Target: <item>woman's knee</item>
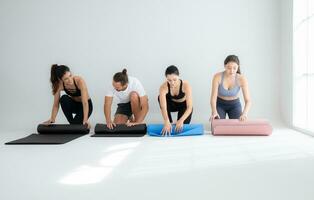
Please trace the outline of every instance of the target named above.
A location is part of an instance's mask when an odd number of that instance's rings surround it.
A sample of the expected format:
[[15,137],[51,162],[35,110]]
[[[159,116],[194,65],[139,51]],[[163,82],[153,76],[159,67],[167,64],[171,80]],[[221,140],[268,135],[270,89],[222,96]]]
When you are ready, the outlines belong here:
[[239,119],[241,115],[242,111],[241,107],[237,107],[233,109],[228,113],[229,118],[232,119]]
[[93,111],[93,105],[91,99],[89,102],[89,108],[88,117],[90,117]]
[[67,95],[63,95],[61,96],[59,101],[61,105],[69,103],[71,100],[71,98]]
[[187,116],[189,117],[185,119],[184,124],[190,124],[192,117],[192,113],[189,114],[191,115]]
[[222,108],[218,106],[217,105],[216,109],[220,118],[221,119],[225,119],[226,115],[226,111]]

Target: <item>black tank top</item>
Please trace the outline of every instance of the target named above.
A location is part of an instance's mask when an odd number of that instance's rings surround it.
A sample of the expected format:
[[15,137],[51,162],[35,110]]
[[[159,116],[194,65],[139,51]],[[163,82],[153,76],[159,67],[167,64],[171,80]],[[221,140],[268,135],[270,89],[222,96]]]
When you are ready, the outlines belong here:
[[170,88],[170,84],[168,83],[167,82],[168,90],[167,96],[172,99],[179,100],[177,99],[181,99],[185,97],[185,94],[182,90],[182,86],[183,84],[181,79],[180,81],[180,85],[179,94],[175,96],[171,96]]
[[75,89],[66,89],[66,88],[63,81],[63,85],[65,93],[69,95],[70,96],[77,97],[81,96],[81,92],[77,86],[75,80],[76,79],[73,79],[75,87]]

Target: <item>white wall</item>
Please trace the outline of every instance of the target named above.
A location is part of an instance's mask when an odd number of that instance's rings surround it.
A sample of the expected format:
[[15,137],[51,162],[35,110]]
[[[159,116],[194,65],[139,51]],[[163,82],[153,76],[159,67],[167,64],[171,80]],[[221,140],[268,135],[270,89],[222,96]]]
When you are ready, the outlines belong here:
[[293,0],[281,0],[281,70],[280,74],[281,80],[281,101],[280,107],[281,111],[281,118],[285,124],[291,127],[292,125],[293,95],[293,81],[292,83],[293,77],[293,20]]
[[[178,66],[184,79],[189,80],[193,86],[194,108],[193,122],[206,122],[210,112],[209,99],[211,78],[214,73],[223,69],[223,60],[229,54],[237,54],[242,62],[242,71],[248,77],[253,103],[250,117],[268,118],[273,121],[280,120],[280,80],[281,61],[280,18],[280,1],[268,0],[169,0],[160,1],[144,0],[131,1],[125,0],[106,1],[100,0],[81,1],[77,0],[50,1],[46,0],[0,0],[0,87],[1,91],[0,118],[2,130],[33,130],[37,124],[49,118],[53,99],[51,94],[49,82],[49,72],[51,63],[67,64],[75,74],[85,77],[94,105],[94,112],[90,121],[94,123],[103,121],[103,101],[105,84],[110,83],[113,73],[127,67],[130,75],[138,77],[144,85],[150,99],[150,109],[148,120],[156,122],[161,120],[156,99],[159,86],[164,79],[163,73],[167,66],[173,64]],[[59,122],[64,122],[64,115],[60,111],[58,117]]]

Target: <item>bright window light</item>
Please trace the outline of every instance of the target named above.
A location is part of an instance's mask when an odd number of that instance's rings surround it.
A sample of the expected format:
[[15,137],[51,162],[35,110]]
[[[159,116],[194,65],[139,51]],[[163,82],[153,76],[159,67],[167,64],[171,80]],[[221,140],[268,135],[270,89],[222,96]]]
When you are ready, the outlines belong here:
[[293,52],[293,61],[294,59],[293,68],[293,125],[298,128],[314,133],[314,0],[294,0],[293,29],[293,40],[294,45]]

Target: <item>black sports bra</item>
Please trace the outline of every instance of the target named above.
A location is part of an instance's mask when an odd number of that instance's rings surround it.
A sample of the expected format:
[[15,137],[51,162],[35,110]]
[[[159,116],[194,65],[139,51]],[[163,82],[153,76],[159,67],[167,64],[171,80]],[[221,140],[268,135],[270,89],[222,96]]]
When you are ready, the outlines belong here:
[[81,96],[81,89],[80,91],[76,84],[75,80],[73,79],[75,87],[75,89],[66,89],[65,84],[64,86],[64,82],[63,81],[63,86],[65,93],[69,95],[70,96],[77,97]]
[[170,88],[170,84],[168,83],[167,82],[168,90],[167,96],[172,99],[178,100],[184,98],[185,96],[185,94],[182,90],[182,86],[183,84],[181,79],[180,81],[180,85],[179,94],[174,96],[171,95]]

